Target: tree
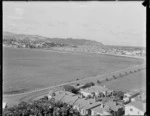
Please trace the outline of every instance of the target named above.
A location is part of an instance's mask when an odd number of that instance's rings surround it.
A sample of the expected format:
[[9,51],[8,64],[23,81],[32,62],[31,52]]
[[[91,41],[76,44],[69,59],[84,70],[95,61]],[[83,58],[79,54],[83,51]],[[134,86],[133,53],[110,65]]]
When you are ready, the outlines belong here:
[[97,83],[100,84],[101,84],[101,81],[97,80]]
[[108,77],[107,79],[106,77],[106,81],[109,81]]
[[96,85],[92,82],[88,83],[87,83],[81,88],[86,88]]
[[79,84],[78,82],[77,86],[81,85]]
[[117,78],[114,74],[113,77],[115,80]]
[[129,73],[125,72],[126,75],[129,75],[127,74]]
[[119,77],[122,77],[123,76],[121,72],[119,75]]

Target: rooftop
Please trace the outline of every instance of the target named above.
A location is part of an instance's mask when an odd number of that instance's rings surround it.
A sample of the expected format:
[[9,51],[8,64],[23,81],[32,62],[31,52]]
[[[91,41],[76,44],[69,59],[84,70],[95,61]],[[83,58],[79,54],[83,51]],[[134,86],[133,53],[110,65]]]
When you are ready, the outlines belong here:
[[107,112],[109,111],[109,108],[105,106],[103,107],[105,108],[101,108],[101,106],[99,106],[92,109],[92,110],[99,113],[103,113],[104,111]]
[[140,94],[140,92],[136,91],[130,91],[130,92],[123,94],[129,96],[130,97],[134,97]]
[[125,106],[133,106],[139,109],[144,112],[146,111],[146,103],[134,101],[130,103]]
[[87,100],[83,98],[78,99],[75,103],[75,105],[76,105],[81,108],[90,109],[97,106],[101,104],[101,102],[95,102],[94,99],[87,99]]
[[114,111],[119,111],[117,110],[124,107],[120,105],[117,105],[117,103],[112,101],[111,101],[107,102],[104,104]]
[[109,89],[105,87],[96,85],[94,86],[89,87],[91,88],[87,88],[80,91],[85,92],[86,92],[90,93],[99,91],[100,92],[108,91]]

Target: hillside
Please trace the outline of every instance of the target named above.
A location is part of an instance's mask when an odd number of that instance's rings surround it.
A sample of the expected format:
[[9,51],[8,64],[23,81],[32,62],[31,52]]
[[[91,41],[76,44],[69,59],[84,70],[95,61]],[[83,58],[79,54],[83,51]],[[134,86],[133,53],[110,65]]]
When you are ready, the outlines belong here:
[[9,40],[11,39],[19,41],[18,40],[34,41],[38,41],[47,42],[59,44],[70,45],[68,46],[72,45],[70,46],[74,45],[75,46],[81,46],[83,45],[92,46],[90,45],[95,46],[99,46],[101,49],[104,45],[102,43],[95,41],[83,39],[79,39],[67,38],[66,39],[62,38],[50,38],[36,35],[32,35],[20,34],[16,34],[9,32],[3,32],[3,40]]

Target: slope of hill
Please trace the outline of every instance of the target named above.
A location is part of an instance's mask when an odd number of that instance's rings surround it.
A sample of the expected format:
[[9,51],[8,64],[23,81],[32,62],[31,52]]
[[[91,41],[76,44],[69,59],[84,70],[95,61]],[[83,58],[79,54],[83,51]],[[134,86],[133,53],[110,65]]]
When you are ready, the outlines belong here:
[[50,38],[36,35],[32,35],[20,34],[16,34],[9,32],[3,32],[3,39],[8,40],[12,39],[15,40],[20,40],[35,41],[41,41],[54,43],[68,45],[73,45],[78,46],[87,45],[98,46],[102,48],[103,46],[103,44],[99,42],[90,40],[83,39],[79,39],[65,38],[67,39],[61,38]]

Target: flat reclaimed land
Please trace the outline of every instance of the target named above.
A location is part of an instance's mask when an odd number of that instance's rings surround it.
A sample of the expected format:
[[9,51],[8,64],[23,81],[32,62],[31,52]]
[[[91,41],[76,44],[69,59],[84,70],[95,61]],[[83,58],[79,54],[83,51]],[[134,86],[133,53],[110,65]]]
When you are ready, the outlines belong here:
[[47,87],[51,86],[56,85],[70,81],[73,81],[77,79],[81,79],[89,77],[93,77],[115,71],[132,66],[142,64],[144,63],[144,60],[138,59],[134,59],[122,57],[118,57],[105,55],[92,54],[84,53],[80,54],[76,53],[77,54],[54,52],[50,50],[42,50],[24,49],[10,48],[4,47],[3,52],[3,90],[4,94],[17,93],[25,91],[33,90]]
[[138,90],[143,89],[141,90],[146,90],[146,70],[144,70],[131,74],[128,75],[119,79],[112,80],[104,84],[106,87],[114,90],[124,91],[124,92],[132,90]]

